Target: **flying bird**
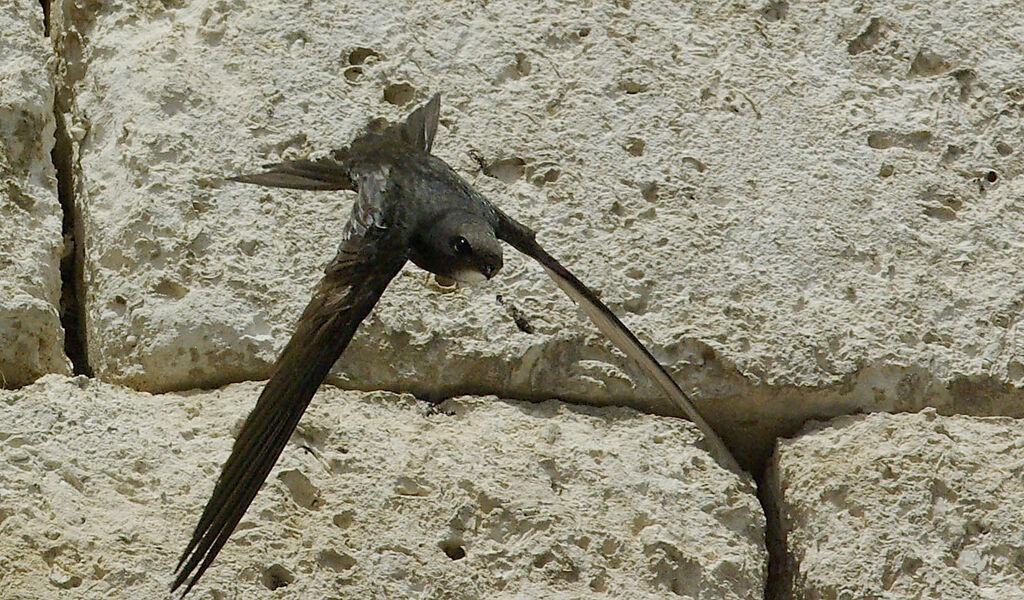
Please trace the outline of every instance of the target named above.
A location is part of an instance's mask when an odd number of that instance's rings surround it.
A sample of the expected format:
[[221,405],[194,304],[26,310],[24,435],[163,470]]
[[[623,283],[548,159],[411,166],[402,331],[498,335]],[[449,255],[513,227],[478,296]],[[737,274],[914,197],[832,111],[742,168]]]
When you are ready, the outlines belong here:
[[360,324],[407,261],[441,277],[469,284],[492,278],[503,266],[501,240],[537,261],[560,288],[585,311],[603,333],[651,378],[683,414],[697,425],[720,462],[735,473],[741,470],[726,447],[672,378],[628,328],[590,290],[538,244],[533,231],[496,208],[431,151],[438,124],[441,97],[437,95],[411,113],[404,122],[368,131],[346,147],[318,160],[296,160],[267,165],[262,172],[229,178],[234,181],[264,186],[310,190],[353,190],[358,191],[336,255],[327,267],[256,404],[244,424],[192,536],[177,565],[172,591],[185,584],[182,597],[193,587],[215,559],[267,477],[320,384],[348,344]]

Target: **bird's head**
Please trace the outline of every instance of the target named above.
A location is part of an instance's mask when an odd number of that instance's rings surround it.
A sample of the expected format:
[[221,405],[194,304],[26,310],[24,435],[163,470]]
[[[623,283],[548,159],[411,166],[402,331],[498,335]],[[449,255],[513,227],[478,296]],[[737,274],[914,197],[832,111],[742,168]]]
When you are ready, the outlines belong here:
[[428,237],[431,241],[435,262],[431,270],[439,275],[453,279],[461,283],[472,285],[491,278],[503,266],[502,249],[491,224],[477,215],[460,211],[448,214],[434,225]]

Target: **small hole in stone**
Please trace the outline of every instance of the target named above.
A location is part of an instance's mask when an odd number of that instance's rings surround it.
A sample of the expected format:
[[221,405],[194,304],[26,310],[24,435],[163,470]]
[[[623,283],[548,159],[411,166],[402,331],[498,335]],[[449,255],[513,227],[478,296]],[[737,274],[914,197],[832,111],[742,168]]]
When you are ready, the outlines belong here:
[[353,66],[346,68],[343,74],[346,80],[351,81],[355,81],[362,75],[363,71],[362,67],[358,66]]
[[354,48],[349,54],[349,64],[354,65],[360,65],[367,61],[371,57],[380,57],[379,53],[369,48]]
[[525,160],[514,156],[513,158],[503,159],[492,162],[483,168],[483,173],[488,176],[501,180],[503,183],[510,184],[522,177],[525,172]]
[[439,543],[439,546],[442,550],[451,560],[456,561],[465,558],[466,554],[465,548],[461,544],[460,540],[448,539],[450,540],[445,540]]
[[646,83],[627,79],[619,82],[619,87],[627,94],[638,94],[648,90],[648,86]]
[[849,42],[847,50],[849,54],[854,55],[870,50],[880,40],[881,34],[881,20],[877,17],[873,17],[864,31],[854,39]]
[[693,157],[687,156],[686,157],[682,157],[681,162],[684,164],[690,164],[696,169],[698,173],[703,173],[708,169],[707,165],[698,159]]
[[560,172],[557,168],[552,168],[543,173],[543,175],[539,174],[533,177],[532,181],[534,185],[541,187],[546,184],[555,182],[560,176]]
[[344,529],[352,525],[354,519],[354,515],[352,511],[347,511],[334,515],[332,523],[338,527]]
[[384,99],[388,102],[394,105],[401,106],[410,102],[413,98],[416,90],[408,83],[389,84],[384,90]]
[[582,27],[578,32],[579,37],[587,37],[590,33],[591,31],[589,27]]
[[887,133],[876,132],[869,134],[867,141],[869,147],[876,149],[885,149],[890,148],[893,144],[892,138]]
[[933,134],[929,131],[917,131],[906,135],[906,140],[914,149],[921,150],[927,150],[927,148],[933,138]]
[[927,49],[922,49],[917,54],[911,63],[909,71],[911,75],[928,76],[940,74],[949,69],[949,65],[942,56]]
[[549,551],[535,557],[532,564],[534,568],[540,569],[552,561],[554,557],[550,551]]
[[894,166],[890,164],[883,164],[879,171],[879,177],[886,178],[892,176],[894,173]]
[[294,575],[288,570],[279,564],[275,564],[264,570],[261,576],[261,582],[267,589],[272,590],[287,586],[294,582]]
[[528,76],[532,71],[532,64],[526,54],[518,51],[515,55],[515,67],[519,76]]
[[278,479],[284,482],[296,504],[304,508],[311,509],[315,508],[319,502],[319,490],[303,473],[294,469],[278,473]]
[[996,149],[999,154],[1003,156],[1007,156],[1013,153],[1013,148],[1009,145],[1003,142],[996,143]]
[[989,183],[993,183],[997,181],[998,177],[997,173],[994,171],[990,171],[986,174],[985,178]]
[[174,299],[180,299],[186,296],[189,290],[184,286],[175,282],[167,280],[161,280],[152,290],[155,294]]
[[645,150],[645,140],[638,138],[632,137],[627,139],[627,143],[623,148],[633,156],[642,156]]
[[954,162],[960,158],[964,153],[964,148],[953,144],[947,146],[946,150],[941,158],[942,163],[947,163]]
[[317,563],[322,567],[337,572],[341,572],[346,571],[356,565],[357,561],[352,557],[347,554],[340,553],[332,549],[325,549],[316,554]]
[[789,8],[788,4],[785,0],[779,1],[775,1],[773,0],[761,9],[761,18],[769,22],[775,22],[784,19]]

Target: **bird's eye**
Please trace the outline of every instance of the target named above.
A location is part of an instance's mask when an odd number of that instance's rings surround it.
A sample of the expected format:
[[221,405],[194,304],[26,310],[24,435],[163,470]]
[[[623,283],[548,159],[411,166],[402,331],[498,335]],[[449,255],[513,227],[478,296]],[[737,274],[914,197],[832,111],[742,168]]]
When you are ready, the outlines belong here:
[[458,236],[452,242],[455,252],[459,254],[469,254],[471,251],[471,247],[468,241],[464,237]]

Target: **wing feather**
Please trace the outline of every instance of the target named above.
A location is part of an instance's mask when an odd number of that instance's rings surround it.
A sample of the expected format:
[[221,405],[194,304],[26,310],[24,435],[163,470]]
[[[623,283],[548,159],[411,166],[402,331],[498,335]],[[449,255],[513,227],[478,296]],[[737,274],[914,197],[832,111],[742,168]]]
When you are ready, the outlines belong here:
[[710,424],[703,418],[690,399],[663,367],[636,337],[594,293],[538,244],[531,230],[507,216],[499,212],[498,236],[520,251],[539,262],[549,276],[572,300],[578,304],[595,324],[614,344],[637,364],[641,369],[669,398],[680,411],[699,428],[723,465],[738,474],[742,471],[732,454]]
[[357,182],[353,177],[353,171],[361,171],[367,161],[380,162],[373,159],[387,156],[398,148],[430,153],[438,127],[440,106],[440,94],[435,94],[431,99],[411,112],[405,121],[391,125],[383,131],[370,130],[354,140],[348,147],[334,150],[329,157],[324,157],[317,160],[299,159],[263,165],[265,171],[229,177],[228,180],[271,187],[310,190],[325,190],[356,189]]
[[264,166],[265,171],[229,177],[227,180],[270,187],[309,190],[327,190],[356,189],[348,168],[344,163],[327,158],[314,161],[302,159],[269,164]]
[[403,141],[413,148],[424,151],[429,154],[432,148],[433,141],[437,131],[440,107],[440,94],[436,93],[429,101],[416,109],[408,116],[405,122],[399,125]]
[[367,174],[367,185],[353,207],[353,220],[360,222],[351,228],[297,324],[295,332],[279,358],[272,375],[244,424],[192,536],[177,565],[172,591],[184,585],[183,597],[192,588],[217,556],[269,474],[313,396],[334,363],[345,349],[360,323],[372,309],[388,284],[406,261],[405,240],[383,225],[384,184],[379,179],[387,173]]

